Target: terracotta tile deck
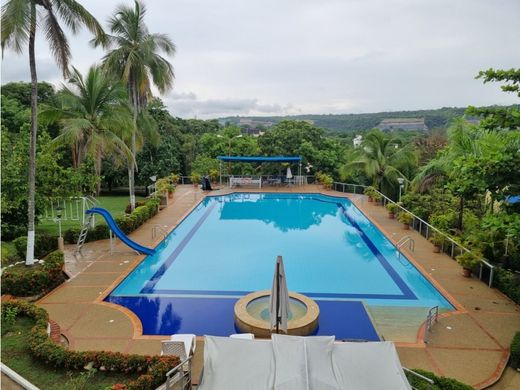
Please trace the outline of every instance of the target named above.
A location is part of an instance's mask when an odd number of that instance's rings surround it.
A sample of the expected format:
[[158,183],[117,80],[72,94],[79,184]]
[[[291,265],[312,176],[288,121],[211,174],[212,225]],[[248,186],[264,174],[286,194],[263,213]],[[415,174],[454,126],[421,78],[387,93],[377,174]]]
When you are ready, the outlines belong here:
[[[443,315],[435,325],[428,344],[422,343],[421,330],[426,314],[420,310],[404,309],[398,311],[377,307],[370,310],[378,329],[385,338],[396,342],[403,365],[412,368],[422,368],[459,379],[478,388],[483,388],[495,382],[501,375],[508,357],[508,347],[515,331],[520,330],[520,308],[499,292],[474,279],[462,278],[459,265],[446,255],[433,253],[431,244],[417,232],[403,229],[397,221],[389,219],[384,208],[365,201],[364,196],[350,195],[351,199],[385,234],[388,238],[395,242],[405,235],[411,235],[415,241],[415,252],[406,254],[430,280],[449,297],[458,310]],[[52,319],[60,325],[72,348],[80,350],[100,349],[147,354],[156,354],[160,352],[160,336],[142,336],[140,322],[135,315],[122,307],[101,301],[144,257],[135,253],[118,241],[111,255],[108,239],[86,244],[83,250],[84,256],[76,261],[72,255],[75,246],[66,246],[66,269],[74,277],[40,300],[38,304],[48,310]],[[152,227],[157,224],[171,231],[206,194],[192,186],[179,186],[169,206],[129,236],[143,245],[154,246],[160,239],[152,239]],[[349,196],[337,192],[325,191],[315,185],[266,190],[285,192],[320,192],[336,196]],[[520,374],[509,371],[503,381],[492,388],[499,389],[519,388]],[[202,364],[203,341],[198,339],[194,366],[194,379],[199,375]],[[213,191],[212,195],[228,193],[228,189]],[[258,193],[258,189],[246,189]]]

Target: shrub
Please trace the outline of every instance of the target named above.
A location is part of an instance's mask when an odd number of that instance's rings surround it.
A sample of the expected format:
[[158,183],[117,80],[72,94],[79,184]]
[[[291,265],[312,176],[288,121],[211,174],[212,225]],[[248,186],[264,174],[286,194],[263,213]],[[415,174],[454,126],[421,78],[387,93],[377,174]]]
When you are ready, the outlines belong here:
[[468,269],[473,269],[479,262],[482,257],[482,255],[478,252],[465,252],[455,257],[457,261],[463,268]]
[[[50,253],[58,248],[57,237],[46,234],[36,234],[35,237],[34,255],[38,258],[43,257]],[[26,255],[27,243],[27,236],[22,236],[13,240],[17,255],[22,259],[25,259]]]
[[514,337],[511,344],[510,349],[510,364],[513,368],[517,369],[520,368],[520,332],[517,332]]
[[439,377],[432,373],[431,372],[419,369],[412,370],[417,373],[433,380],[434,382],[433,387],[427,382],[417,377],[407,373],[406,375],[412,387],[418,390],[470,390],[474,388],[465,384],[454,379],[443,377]]
[[49,254],[42,265],[35,265],[31,267],[19,266],[12,267],[4,270],[1,277],[2,287],[2,293],[9,294],[16,296],[32,296],[42,294],[52,290],[60,284],[64,282],[65,278],[62,269],[64,262],[64,257],[62,251],[56,251]]
[[170,177],[172,182],[174,183],[172,184],[176,184],[178,183],[180,179],[180,175],[178,174],[172,173]]
[[497,266],[495,268],[494,281],[493,285],[511,299],[518,304],[520,304],[520,275]]
[[114,385],[113,389],[153,390],[164,382],[166,373],[180,363],[179,358],[175,356],[146,356],[103,351],[72,351],[54,343],[47,335],[48,314],[45,310],[25,301],[9,301],[2,304],[2,317],[9,311],[17,310],[18,315],[23,315],[34,319],[36,323],[28,336],[29,351],[38,359],[57,368],[74,369],[80,369],[92,362],[92,368],[98,369],[103,365],[106,370],[127,373],[131,372],[142,373],[136,380],[129,382],[126,386],[121,384]]
[[376,189],[372,186],[369,186],[364,189],[364,194],[370,197],[374,197],[377,193]]
[[[145,205],[146,202],[144,201],[136,201],[135,204],[135,208]],[[131,205],[130,203],[126,206],[125,210],[125,214],[130,214],[131,212]]]

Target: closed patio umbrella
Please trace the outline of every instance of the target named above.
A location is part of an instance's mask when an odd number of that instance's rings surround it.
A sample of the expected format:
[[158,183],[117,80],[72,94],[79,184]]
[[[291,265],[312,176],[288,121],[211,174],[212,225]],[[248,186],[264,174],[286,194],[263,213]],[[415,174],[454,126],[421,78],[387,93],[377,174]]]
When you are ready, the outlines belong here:
[[287,333],[289,310],[289,297],[285,275],[282,257],[278,255],[277,259],[274,278],[270,297],[269,308],[271,329],[278,333],[282,332]]
[[293,175],[290,167],[288,167],[287,170],[286,175],[287,179],[292,179],[293,177]]

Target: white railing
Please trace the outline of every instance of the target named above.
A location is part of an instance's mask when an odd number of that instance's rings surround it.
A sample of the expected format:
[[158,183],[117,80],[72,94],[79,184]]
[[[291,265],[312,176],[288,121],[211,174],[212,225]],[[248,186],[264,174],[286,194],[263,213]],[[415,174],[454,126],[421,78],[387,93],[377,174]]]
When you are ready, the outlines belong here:
[[[408,210],[379,191],[375,190],[382,198],[382,205],[385,206],[389,203],[395,204],[399,209],[409,214],[413,217],[411,227],[422,235],[427,239],[430,237],[433,231],[443,237],[443,241],[441,247],[441,251],[444,253],[449,254],[452,259],[465,252],[469,252],[471,251],[459,243],[447,234],[436,228],[424,220]],[[334,182],[333,187],[334,191],[350,193],[349,189],[353,189],[352,193],[361,194],[367,186],[363,185],[353,184],[348,183]],[[482,257],[479,262],[479,279],[482,280],[483,276],[483,268],[486,267],[489,269],[489,279],[488,283],[489,287],[492,287],[494,274],[494,266]],[[449,246],[445,247],[445,242],[446,240]],[[448,252],[444,251],[448,248]]]

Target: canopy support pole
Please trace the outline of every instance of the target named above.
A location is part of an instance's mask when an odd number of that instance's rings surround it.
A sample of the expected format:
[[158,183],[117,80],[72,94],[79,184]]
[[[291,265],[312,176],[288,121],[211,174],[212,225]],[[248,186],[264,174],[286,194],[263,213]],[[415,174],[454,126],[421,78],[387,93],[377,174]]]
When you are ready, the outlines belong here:
[[220,182],[220,186],[222,186],[222,162],[220,159],[219,166],[219,170]]
[[302,164],[300,159],[298,171],[299,180],[299,184],[300,186],[303,185],[302,170]]

